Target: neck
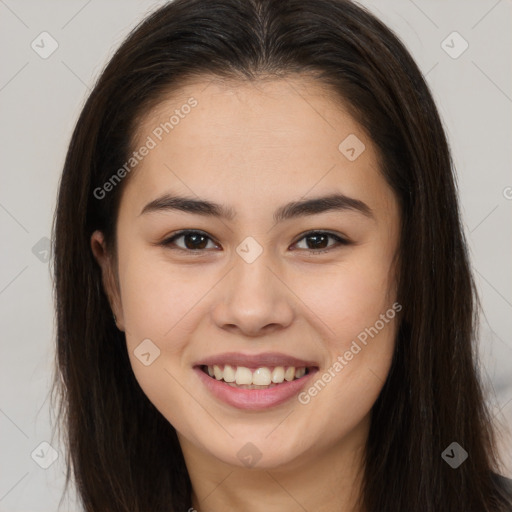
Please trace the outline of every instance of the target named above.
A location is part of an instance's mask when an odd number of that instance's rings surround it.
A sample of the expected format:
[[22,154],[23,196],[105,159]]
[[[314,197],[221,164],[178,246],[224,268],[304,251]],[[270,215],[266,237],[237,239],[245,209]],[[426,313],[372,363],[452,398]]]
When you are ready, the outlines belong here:
[[309,452],[303,452],[294,460],[273,468],[251,468],[229,465],[203,451],[178,434],[192,485],[192,507],[198,512],[222,512],[240,510],[247,512],[290,512],[300,510],[315,510],[315,512],[364,512],[356,505],[362,482],[364,449],[368,431],[369,421],[367,417],[360,425],[343,439],[321,451],[313,449]]

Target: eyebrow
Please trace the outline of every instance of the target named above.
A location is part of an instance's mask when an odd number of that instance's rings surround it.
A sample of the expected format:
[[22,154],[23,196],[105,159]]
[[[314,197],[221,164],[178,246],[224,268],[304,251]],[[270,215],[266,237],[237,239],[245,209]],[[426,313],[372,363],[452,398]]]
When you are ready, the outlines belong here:
[[[375,220],[372,210],[367,204],[359,200],[339,193],[300,201],[291,202],[276,210],[273,217],[276,223],[294,218],[319,214],[330,211],[354,211],[360,213],[369,218]],[[141,215],[154,212],[160,212],[174,210],[206,216],[210,216],[228,220],[233,220],[237,214],[232,208],[207,200],[168,194],[165,194],[145,205],[140,214]]]

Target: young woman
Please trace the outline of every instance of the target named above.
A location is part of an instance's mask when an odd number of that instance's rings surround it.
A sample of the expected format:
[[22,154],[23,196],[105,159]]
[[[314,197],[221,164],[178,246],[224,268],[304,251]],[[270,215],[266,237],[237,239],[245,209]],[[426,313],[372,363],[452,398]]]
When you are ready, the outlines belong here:
[[55,385],[68,445],[68,481],[72,472],[86,511],[285,511],[298,510],[371,512],[512,511],[509,482],[501,476],[491,420],[475,365],[476,301],[460,219],[449,151],[438,113],[420,71],[396,36],[370,13],[347,0],[175,0],[145,19],[129,36],[108,64],[84,107],[71,140],[62,176],[54,226],[58,361]]

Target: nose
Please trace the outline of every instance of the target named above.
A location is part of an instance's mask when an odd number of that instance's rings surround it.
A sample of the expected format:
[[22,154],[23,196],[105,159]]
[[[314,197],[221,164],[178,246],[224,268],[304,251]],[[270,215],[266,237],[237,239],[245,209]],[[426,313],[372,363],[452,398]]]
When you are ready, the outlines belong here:
[[212,311],[213,320],[219,328],[241,335],[249,337],[256,337],[269,334],[284,329],[292,323],[294,317],[293,294],[287,285],[273,268],[263,252],[253,263],[248,263],[239,257],[235,258],[234,267],[219,284],[220,288],[217,302]]

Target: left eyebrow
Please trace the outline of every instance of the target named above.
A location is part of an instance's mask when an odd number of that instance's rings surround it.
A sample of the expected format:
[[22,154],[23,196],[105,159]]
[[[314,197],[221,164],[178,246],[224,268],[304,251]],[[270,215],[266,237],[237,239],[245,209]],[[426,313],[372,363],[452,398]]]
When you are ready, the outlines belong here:
[[[276,223],[294,218],[319,214],[330,211],[354,211],[360,213],[369,218],[375,220],[374,214],[369,206],[362,201],[342,194],[333,194],[331,195],[300,201],[291,202],[277,209],[273,217]],[[231,208],[208,200],[167,194],[160,197],[146,204],[139,215],[155,212],[175,210],[206,216],[211,216],[228,220],[233,220],[237,213]]]

